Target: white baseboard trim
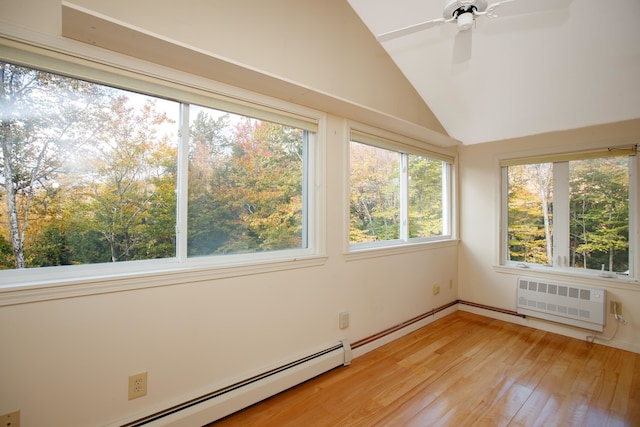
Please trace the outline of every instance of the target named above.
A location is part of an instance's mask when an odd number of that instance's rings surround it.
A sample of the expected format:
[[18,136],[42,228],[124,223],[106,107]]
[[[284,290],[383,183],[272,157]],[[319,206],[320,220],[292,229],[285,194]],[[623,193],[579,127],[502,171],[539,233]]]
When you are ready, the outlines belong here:
[[[573,338],[586,341],[586,337],[594,334],[594,332],[580,328],[563,325],[548,321],[531,317],[524,318],[490,310],[484,308],[471,306],[463,304],[458,304],[459,310],[476,314],[491,318],[508,322]],[[595,343],[640,354],[640,344],[632,343],[614,338],[608,341],[596,339]],[[606,337],[609,332],[609,326],[602,335]],[[623,325],[618,326],[623,328]]]
[[220,419],[317,376],[339,366],[348,365],[351,361],[351,350],[348,342],[344,341],[342,343],[295,361],[284,364],[280,367],[271,370],[220,390],[173,405],[148,415],[120,421],[109,425],[111,427],[189,427],[205,425]]

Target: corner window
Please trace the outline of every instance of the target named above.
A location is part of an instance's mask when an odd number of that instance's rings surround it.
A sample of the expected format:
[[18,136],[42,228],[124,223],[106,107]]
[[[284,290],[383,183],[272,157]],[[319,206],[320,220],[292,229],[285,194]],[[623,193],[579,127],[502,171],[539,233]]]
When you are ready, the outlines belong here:
[[352,132],[350,147],[350,225],[349,236],[351,248],[383,247],[400,244],[451,239],[451,166],[453,159],[439,154],[423,152],[358,132]]
[[532,159],[502,161],[504,189],[504,262],[525,266],[543,266],[556,269],[597,273],[606,277],[635,277],[635,260],[637,244],[637,183],[637,161],[634,150],[616,150]]
[[[251,262],[255,253],[273,254],[259,259],[278,258],[283,250],[294,251],[299,256],[312,250],[309,240],[309,153],[318,121],[305,116],[251,104],[200,91],[182,91],[147,82],[139,85],[154,96],[135,92],[138,81],[114,75],[113,82],[97,83],[85,80],[82,67],[70,67],[75,72],[80,68],[83,79],[0,61],[0,160],[0,270],[42,270],[46,267],[69,268],[71,278],[75,267],[91,265],[94,275],[101,264],[109,274],[125,264],[161,260],[182,263],[191,258],[217,255],[214,262],[225,263],[223,255],[235,255],[233,262]],[[127,89],[115,88],[124,81]]]

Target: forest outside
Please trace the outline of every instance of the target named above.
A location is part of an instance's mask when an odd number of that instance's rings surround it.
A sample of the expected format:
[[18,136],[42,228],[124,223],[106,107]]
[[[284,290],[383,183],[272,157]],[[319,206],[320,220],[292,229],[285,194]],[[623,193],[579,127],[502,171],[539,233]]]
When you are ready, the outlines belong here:
[[604,271],[620,274],[629,274],[629,155],[570,160],[570,161],[514,165],[508,167],[508,260],[542,265]]
[[451,233],[449,225],[449,205],[450,201],[448,183],[450,168],[447,162],[424,155],[402,152],[352,141],[350,147],[350,244],[358,244],[399,240],[443,238]]
[[[144,260],[176,257],[179,203],[187,203],[187,256],[258,252],[301,247],[305,245],[303,188],[309,132],[298,128],[190,104],[191,122],[180,123],[183,103],[131,92],[8,63],[0,63],[0,143],[2,147],[0,169],[0,269],[13,269]],[[180,142],[185,131],[189,133],[188,166],[180,168]],[[178,182],[183,169],[190,188],[184,202],[179,199]]]

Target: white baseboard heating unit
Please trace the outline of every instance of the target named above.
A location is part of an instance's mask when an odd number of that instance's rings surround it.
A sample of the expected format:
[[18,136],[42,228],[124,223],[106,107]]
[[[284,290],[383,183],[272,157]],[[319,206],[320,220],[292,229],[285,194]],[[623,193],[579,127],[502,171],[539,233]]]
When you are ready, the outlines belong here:
[[517,312],[529,316],[602,332],[605,324],[606,293],[604,289],[558,283],[542,279],[524,278],[518,278],[517,295]]
[[123,421],[109,425],[115,427],[187,427],[205,425],[210,423],[301,383],[339,366],[346,366],[350,364],[352,358],[351,347],[348,341],[342,339],[341,343],[315,353],[239,382],[141,418],[129,421]]

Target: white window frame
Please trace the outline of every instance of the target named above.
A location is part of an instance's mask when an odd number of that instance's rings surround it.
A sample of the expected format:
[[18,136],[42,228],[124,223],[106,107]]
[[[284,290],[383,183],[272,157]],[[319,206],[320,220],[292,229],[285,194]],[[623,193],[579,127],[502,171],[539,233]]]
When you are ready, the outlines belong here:
[[[346,165],[345,226],[345,253],[354,255],[367,256],[373,252],[381,250],[408,250],[421,249],[428,245],[449,245],[455,243],[457,234],[455,217],[456,197],[455,189],[456,157],[455,153],[433,147],[423,148],[419,145],[426,145],[394,133],[384,132],[359,124],[351,124],[347,132],[348,138],[345,150]],[[400,221],[399,239],[354,243],[350,241],[350,176],[351,166],[350,145],[352,141],[401,154],[400,167],[401,171],[400,182],[400,205],[399,209]],[[409,238],[408,207],[408,155],[415,155],[442,161],[447,165],[443,169],[442,195],[443,199],[443,235]]]
[[[639,176],[640,166],[640,156],[637,152],[637,145],[631,144],[626,146],[614,147],[596,147],[590,150],[565,153],[537,155],[533,154],[529,157],[507,158],[499,159],[501,191],[500,204],[500,236],[499,265],[508,269],[526,269],[538,273],[559,275],[573,277],[583,277],[616,282],[639,283],[640,268],[640,180]],[[568,176],[569,172],[568,161],[575,160],[601,157],[614,153],[629,155],[629,276],[603,271],[570,267],[568,262],[569,252],[569,203],[554,203],[554,236],[552,252],[554,262],[554,266],[545,266],[539,264],[508,260],[509,245],[508,240],[508,166],[529,163],[553,163],[554,185],[554,194],[568,194]]]
[[[186,181],[184,173],[187,159],[184,143],[178,157],[179,176],[177,185],[178,201],[176,247],[176,257],[169,258],[112,263],[5,270],[0,271],[0,306],[53,299],[183,283],[221,278],[321,265],[326,261],[325,246],[325,218],[326,190],[321,172],[326,169],[325,138],[326,114],[318,111],[174,70],[166,70],[116,53],[118,66],[107,65],[114,62],[93,58],[86,59],[52,50],[0,38],[0,60],[88,81],[189,104],[195,104],[310,130],[306,152],[303,197],[307,214],[303,219],[306,231],[303,248],[255,253],[207,256],[187,258],[183,239],[186,240]],[[183,104],[182,111],[189,108]]]

